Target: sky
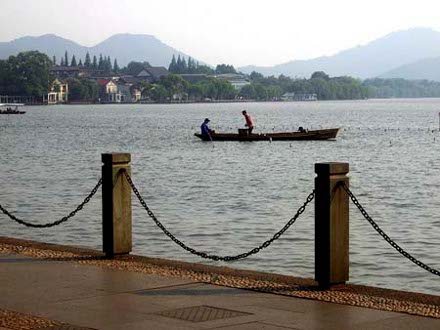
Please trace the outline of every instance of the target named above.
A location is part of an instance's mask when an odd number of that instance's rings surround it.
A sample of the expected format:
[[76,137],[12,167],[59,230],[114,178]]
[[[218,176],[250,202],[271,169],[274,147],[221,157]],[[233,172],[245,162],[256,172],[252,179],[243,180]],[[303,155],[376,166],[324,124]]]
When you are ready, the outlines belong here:
[[252,0],[69,0],[0,0],[0,42],[10,41],[23,36],[37,36],[50,33],[69,39],[85,46],[92,46],[115,34],[122,33],[148,34],[200,61],[213,65],[222,63],[231,64],[237,67],[251,64],[269,66],[296,60],[332,55],[346,49],[367,43],[395,31],[418,27],[428,27],[440,32],[440,0],[403,1],[399,0],[371,0],[367,1],[351,0]]

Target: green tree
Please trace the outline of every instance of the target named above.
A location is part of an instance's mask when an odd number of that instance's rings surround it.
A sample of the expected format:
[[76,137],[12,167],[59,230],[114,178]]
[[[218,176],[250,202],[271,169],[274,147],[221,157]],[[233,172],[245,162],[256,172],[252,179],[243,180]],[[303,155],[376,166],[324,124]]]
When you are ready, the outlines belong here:
[[2,77],[0,81],[2,85],[0,88],[2,94],[34,96],[34,97],[41,98],[49,92],[49,84],[53,79],[50,74],[50,69],[53,65],[51,59],[46,55],[37,51],[20,52],[17,56],[10,56],[7,61],[3,62],[1,66],[0,71]]
[[252,71],[249,77],[252,82],[259,82],[264,81],[264,77],[265,78],[262,74],[255,71]]
[[321,71],[317,71],[315,72],[311,75],[311,79],[318,79],[329,80],[330,78],[325,72]]
[[270,100],[274,101],[279,100],[284,93],[281,87],[277,85],[271,85],[266,88],[268,100]]
[[168,69],[171,73],[176,73],[177,65],[176,59],[174,54],[173,54],[171,62]]
[[232,65],[220,64],[216,66],[215,72],[218,74],[226,74],[231,73],[235,74],[237,73],[235,69]]
[[204,88],[204,84],[202,83],[198,83],[194,84],[190,84],[190,85],[188,88],[188,96],[190,100],[196,101],[200,101],[205,96],[204,93],[205,89]]
[[334,99],[335,97],[334,98],[335,93],[334,92],[335,88],[332,88],[333,83],[320,77],[314,77],[316,78],[311,78],[310,83],[312,84],[314,92],[315,93],[317,94],[317,98],[321,100],[325,100]]
[[74,101],[92,102],[97,100],[99,92],[99,87],[96,82],[84,79],[72,78],[68,80],[69,88],[69,100]]
[[184,69],[182,60],[180,55],[178,55],[178,58],[176,64],[176,69],[174,73],[180,73],[178,74],[184,73]]
[[263,101],[268,99],[268,96],[266,88],[260,83],[254,83],[256,84],[252,84],[254,88],[255,93],[255,97],[258,101],[259,100]]
[[188,72],[188,68],[187,63],[184,57],[182,57],[182,63],[181,61],[182,68],[180,73],[186,73]]
[[215,74],[215,71],[210,67],[206,65],[199,65],[198,63],[196,73],[200,74],[204,74],[211,75]]
[[112,72],[112,65],[110,56],[106,57],[104,57],[102,64],[103,69],[104,73],[108,73],[107,74]]
[[191,57],[188,58],[187,68],[188,66],[187,71],[187,73],[192,74],[194,74],[196,71],[195,63]]
[[102,54],[99,55],[98,65],[98,69],[100,70],[104,70],[104,62]]
[[76,58],[74,54],[72,57],[70,66],[72,67],[76,67],[77,65]]
[[237,92],[230,82],[225,80],[215,79],[215,83],[217,90],[217,99],[222,100],[228,100],[236,98]]
[[91,60],[89,52],[87,52],[85,57],[84,66],[88,68],[90,67],[92,63],[91,64]]
[[69,61],[68,54],[67,50],[65,51],[64,60],[64,65],[67,66],[69,65]]
[[4,60],[0,60],[0,95],[4,95],[9,94],[8,92],[11,86],[10,87],[11,73],[11,68],[8,61]]
[[253,84],[251,84],[243,86],[239,92],[239,96],[245,99],[256,99],[256,93],[255,88]]
[[161,78],[159,84],[164,87],[167,91],[170,98],[170,99],[177,98],[175,97],[180,98],[186,93],[189,86],[189,83],[180,76],[175,74],[171,74],[169,75]]
[[92,67],[94,69],[98,69],[98,64],[96,56],[94,54],[93,58]]
[[143,97],[149,98],[150,100],[158,102],[162,102],[166,101],[169,93],[168,92],[165,87],[159,84],[151,84],[146,88],[144,89],[142,93]]
[[145,64],[140,62],[132,61],[127,65],[126,72],[129,76],[130,75],[136,76],[137,75],[143,70],[145,69]]
[[114,59],[113,68],[113,72],[115,73],[119,73],[120,71],[120,69],[116,58]]

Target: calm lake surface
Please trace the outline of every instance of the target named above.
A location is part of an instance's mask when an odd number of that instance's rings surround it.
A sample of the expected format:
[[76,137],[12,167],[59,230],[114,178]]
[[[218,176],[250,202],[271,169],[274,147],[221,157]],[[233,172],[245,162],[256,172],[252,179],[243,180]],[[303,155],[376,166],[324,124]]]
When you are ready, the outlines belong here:
[[[101,152],[128,152],[132,154],[132,178],[150,207],[162,223],[180,239],[195,249],[219,255],[233,255],[250,250],[269,238],[292,217],[314,187],[314,166],[316,162],[341,161],[350,163],[350,188],[382,229],[406,250],[433,268],[440,269],[440,201],[439,123],[440,99],[415,99],[411,100],[373,100],[340,102],[153,105],[110,105],[27,107],[25,115],[0,115],[0,203],[18,217],[36,223],[52,222],[66,215],[77,206],[96,184],[101,175]],[[440,279],[415,265],[400,255],[377,234],[351,203],[350,213],[350,283],[370,285],[412,291],[440,294]],[[290,229],[267,249],[246,259],[226,264],[232,268],[249,269],[314,278],[314,206],[313,202]],[[67,223],[52,229],[31,229],[17,224],[0,213],[1,235],[47,242],[84,246],[101,249],[101,194],[100,190],[89,204]],[[206,116],[211,119],[211,127],[219,131],[234,131],[245,123],[241,113],[244,108],[253,116],[256,126],[255,132],[297,130],[299,125],[310,129],[342,127],[336,141],[235,142],[202,142],[193,136]],[[220,265],[226,263],[205,261],[184,251],[161,232],[133,196],[133,214],[134,254]]]

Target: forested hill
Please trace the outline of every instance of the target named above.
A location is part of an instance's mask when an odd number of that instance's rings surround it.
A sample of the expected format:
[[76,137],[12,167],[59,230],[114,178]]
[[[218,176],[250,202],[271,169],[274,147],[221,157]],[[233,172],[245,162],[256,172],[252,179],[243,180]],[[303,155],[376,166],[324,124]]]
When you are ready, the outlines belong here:
[[379,76],[381,78],[402,78],[410,80],[425,80],[440,81],[440,57],[435,57],[421,60],[410,64],[404,65],[389,71]]

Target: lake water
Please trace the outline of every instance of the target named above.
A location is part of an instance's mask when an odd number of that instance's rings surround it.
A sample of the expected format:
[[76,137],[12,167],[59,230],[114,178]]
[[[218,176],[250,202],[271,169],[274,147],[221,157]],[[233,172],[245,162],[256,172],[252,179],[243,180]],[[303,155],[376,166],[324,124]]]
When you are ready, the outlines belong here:
[[[128,152],[132,154],[132,174],[134,182],[160,221],[176,236],[195,249],[219,255],[232,255],[250,250],[272,236],[292,217],[314,187],[314,166],[316,162],[341,161],[350,163],[350,188],[384,231],[406,250],[432,267],[440,270],[440,201],[439,123],[440,99],[415,99],[411,100],[376,100],[335,102],[151,105],[107,105],[28,107],[25,115],[0,115],[0,203],[20,218],[37,223],[45,223],[60,219],[76,207],[95,185],[101,174],[101,152]],[[440,294],[439,278],[418,267],[400,255],[381,238],[351,203],[350,210],[350,283],[370,285],[412,291]],[[314,207],[313,203],[288,231],[267,249],[246,259],[226,264],[234,268],[249,269],[314,278]],[[16,224],[0,213],[1,235],[47,242],[101,248],[101,191],[84,209],[65,224],[52,229],[32,229]],[[234,131],[243,125],[242,109],[253,115],[256,126],[255,132],[270,131],[292,131],[301,126],[311,129],[342,127],[336,141],[294,141],[241,143],[237,142],[201,142],[193,136],[206,116],[211,119],[211,127],[219,131]],[[133,196],[134,254],[220,265],[226,263],[205,261],[184,251],[159,231]]]

